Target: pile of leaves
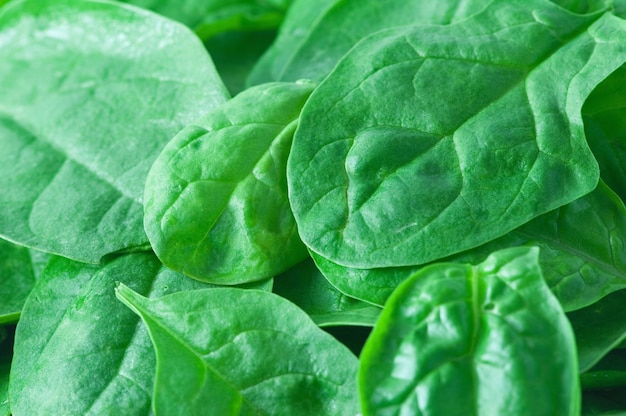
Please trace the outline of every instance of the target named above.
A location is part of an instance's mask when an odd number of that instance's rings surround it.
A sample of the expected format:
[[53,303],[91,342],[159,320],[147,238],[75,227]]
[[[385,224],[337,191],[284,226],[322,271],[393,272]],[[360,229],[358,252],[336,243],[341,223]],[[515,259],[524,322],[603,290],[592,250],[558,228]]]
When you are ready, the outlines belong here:
[[0,0],[0,416],[13,415],[521,415],[625,415],[626,411],[626,103],[626,0],[208,0],[202,1]]

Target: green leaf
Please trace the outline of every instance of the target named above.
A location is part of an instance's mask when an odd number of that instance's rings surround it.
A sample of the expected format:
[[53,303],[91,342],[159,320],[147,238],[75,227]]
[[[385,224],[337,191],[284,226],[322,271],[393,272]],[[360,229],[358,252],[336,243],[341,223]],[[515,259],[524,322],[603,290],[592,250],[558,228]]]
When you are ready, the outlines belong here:
[[145,196],[145,229],[156,253],[165,265],[200,280],[220,284],[234,284],[270,278],[306,258],[307,252],[300,240],[288,202],[285,167],[301,107],[313,89],[313,85],[306,83],[272,83],[248,89],[182,131],[166,147],[156,160],[147,178]]
[[8,416],[12,413],[9,404],[9,398],[8,394],[9,388],[9,379],[11,362],[12,352],[12,347],[13,337],[6,337],[6,331],[4,327],[0,327],[0,416]]
[[626,300],[626,290],[619,290],[607,296],[595,303],[582,309],[569,313],[568,316],[576,336],[577,348],[579,359],[580,372],[587,371],[608,353],[626,339],[626,311],[624,307]]
[[255,66],[248,80],[249,86],[272,81],[294,81],[304,78],[320,81],[329,73],[344,54],[361,39],[380,30],[392,27],[419,23],[430,24],[446,24],[460,20],[481,10],[490,0],[441,0],[434,2],[419,0],[386,0],[383,6],[379,0],[296,0],[290,8],[281,27],[277,39]]
[[154,11],[184,24],[195,30],[200,38],[207,39],[217,34],[230,31],[243,30],[251,31],[276,28],[280,23],[291,0],[147,0],[129,0],[125,2]]
[[[565,311],[572,311],[590,305],[612,292],[626,287],[626,253],[624,249],[626,237],[626,206],[602,181],[594,191],[558,209],[538,217],[504,236],[477,248],[448,257],[444,261],[457,262],[480,262],[492,252],[504,248],[525,245],[536,245],[541,248],[539,260],[545,279]],[[364,269],[343,267],[311,252],[318,267],[332,284],[347,295],[381,306],[396,287],[409,276],[424,266],[412,266],[392,268]]]
[[141,316],[147,326],[156,349],[157,359],[157,376],[154,395],[154,408],[157,415],[267,415],[352,415],[358,411],[356,381],[357,359],[348,349],[316,326],[305,313],[287,301],[273,294],[259,291],[223,288],[174,294],[151,300],[144,298],[122,284],[116,291],[118,298]]
[[152,253],[135,253],[119,257],[103,266],[87,265],[59,257],[52,259],[41,276],[26,303],[16,332],[15,349],[10,385],[11,404],[15,415],[146,415],[150,413],[151,399],[154,376],[155,358],[148,334],[136,315],[120,304],[115,297],[116,281],[123,281],[141,293],[151,296],[157,296],[178,291],[203,288],[207,286],[163,267]]
[[599,163],[601,176],[604,180],[622,199],[626,201],[626,65],[623,65],[596,87],[585,103],[582,110],[585,124],[585,130],[590,147]]
[[260,56],[273,41],[276,35],[275,30],[268,30],[264,31],[240,31],[224,33],[214,36],[204,43],[213,60],[215,65],[230,93],[234,95],[239,93],[245,89],[245,81],[251,69]]
[[7,323],[18,321],[24,303],[27,297],[35,283],[36,278],[31,265],[32,261],[30,255],[30,250],[24,247],[18,246],[4,240],[0,240],[0,325]]
[[565,315],[543,280],[538,263],[538,249],[524,247],[498,251],[478,266],[450,263],[440,263],[426,267],[405,281],[390,298],[362,352],[359,378],[363,415],[577,415],[579,410],[579,390],[574,336]]
[[0,85],[0,236],[17,243],[85,262],[96,263],[109,253],[149,247],[143,229],[143,187],[149,168],[161,149],[179,129],[226,99],[227,94],[206,51],[195,35],[180,25],[143,10],[108,2],[63,0],[59,1],[30,0],[13,2],[0,10],[0,80],[11,80]]
[[321,327],[346,325],[359,326],[373,326],[378,318],[381,310],[380,308],[358,300],[345,295],[332,286],[318,269],[311,259],[307,259],[275,278],[273,291],[278,295],[289,300],[305,311],[316,324]]
[[451,26],[408,26],[379,32],[356,45],[312,94],[304,108],[288,162],[290,200],[301,236],[310,249],[334,262],[351,267],[368,268],[423,264],[482,244],[508,232],[535,217],[563,205],[595,189],[599,170],[586,142],[579,109],[593,88],[626,60],[626,22],[610,14],[574,15],[545,0],[495,0],[483,12]]

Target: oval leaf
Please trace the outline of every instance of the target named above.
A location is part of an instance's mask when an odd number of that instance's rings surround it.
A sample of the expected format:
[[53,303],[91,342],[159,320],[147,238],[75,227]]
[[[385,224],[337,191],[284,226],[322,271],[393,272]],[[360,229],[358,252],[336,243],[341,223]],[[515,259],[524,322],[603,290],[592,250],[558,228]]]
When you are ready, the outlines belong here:
[[145,193],[145,229],[157,255],[165,265],[197,279],[218,284],[234,284],[270,278],[306,258],[306,250],[299,238],[287,196],[285,167],[300,109],[313,89],[313,85],[304,83],[274,83],[249,89],[185,129],[169,143],[155,162],[148,176]]
[[97,263],[105,254],[149,246],[143,228],[143,187],[148,170],[161,149],[179,129],[226,99],[227,93],[205,49],[193,33],[181,25],[143,10],[110,2],[62,0],[58,1],[28,0],[12,2],[0,10],[0,80],[11,80],[0,85],[0,236],[24,245],[85,262]]
[[148,300],[122,285],[117,290],[118,297],[141,317],[147,325],[157,353],[157,376],[154,393],[154,408],[157,415],[193,415],[214,416],[259,414],[276,415],[352,415],[358,412],[356,382],[357,358],[343,345],[315,325],[306,314],[289,302],[273,294],[259,291],[223,288],[174,294],[154,300]]
[[429,266],[416,273],[399,287],[390,298],[362,352],[359,380],[364,415],[571,415],[577,415],[579,404],[579,390],[574,336],[564,313],[544,282],[537,261],[539,251],[535,248],[513,248],[494,253],[484,262],[476,266],[451,263],[441,263]]
[[599,170],[585,140],[580,110],[584,100],[594,87],[626,60],[626,22],[608,13],[575,15],[545,0],[495,0],[483,12],[450,26],[414,26],[385,30],[367,38],[352,49],[314,92],[304,108],[288,162],[289,197],[302,238],[312,250],[334,262],[351,267],[368,268],[422,264],[483,244],[521,225],[539,215],[563,205],[595,189]]

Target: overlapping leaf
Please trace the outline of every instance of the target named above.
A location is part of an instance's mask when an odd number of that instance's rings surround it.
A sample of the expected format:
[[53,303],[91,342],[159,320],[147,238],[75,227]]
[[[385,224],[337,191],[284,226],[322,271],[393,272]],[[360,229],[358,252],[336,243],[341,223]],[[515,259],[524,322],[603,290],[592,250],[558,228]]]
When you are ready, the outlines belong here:
[[317,327],[306,314],[289,302],[273,294],[259,291],[224,288],[179,293],[152,300],[146,299],[123,285],[117,289],[117,297],[142,317],[149,330],[157,353],[157,376],[154,395],[155,414],[159,415],[214,416],[266,414],[271,415],[348,415],[357,413],[356,380],[357,358],[343,345]]
[[207,286],[163,267],[152,253],[136,253],[120,257],[103,266],[92,266],[61,258],[54,258],[42,274],[26,304],[17,330],[10,388],[11,404],[14,415],[100,415],[105,414],[150,415],[155,358],[147,332],[139,323],[138,317],[116,300],[114,289],[117,281],[123,281],[141,293],[151,296],[159,296],[177,291],[203,288]]
[[440,263],[429,266],[416,273],[401,285],[389,300],[362,352],[359,380],[364,415],[537,415],[577,415],[579,410],[579,392],[575,343],[572,330],[562,310],[543,280],[538,263],[538,250],[534,248],[513,248],[494,253],[482,263],[476,266],[453,263]]
[[290,200],[303,241],[315,252],[338,264],[361,268],[370,268],[421,264],[477,246],[509,232],[533,218],[572,201],[594,189],[598,179],[597,164],[587,145],[580,113],[583,102],[593,88],[626,60],[626,22],[606,11],[578,16],[544,0],[520,1],[496,0],[480,13],[451,26],[415,26],[391,29],[371,36],[351,50],[311,96],[303,111],[288,163]]
[[252,85],[273,81],[294,81],[304,78],[319,81],[326,76],[345,53],[361,39],[380,30],[392,27],[413,24],[446,24],[463,19],[481,10],[489,0],[441,0],[434,2],[419,0],[387,0],[384,4],[377,0],[300,0],[294,2],[281,26],[277,39],[257,63],[250,75],[248,82]]
[[145,229],[156,253],[167,266],[200,280],[220,284],[233,284],[265,279],[286,270],[306,257],[306,250],[299,238],[287,196],[285,166],[301,108],[313,89],[313,85],[306,83],[271,83],[247,90],[182,131],[166,147],[155,162],[147,179],[145,197]]
[[143,213],[142,198],[144,182],[149,168],[161,149],[179,129],[226,99],[226,92],[206,51],[193,33],[178,24],[143,10],[108,2],[27,0],[12,2],[0,10],[0,110],[0,236],[18,243],[85,262],[96,262],[109,253],[147,246],[142,220]]

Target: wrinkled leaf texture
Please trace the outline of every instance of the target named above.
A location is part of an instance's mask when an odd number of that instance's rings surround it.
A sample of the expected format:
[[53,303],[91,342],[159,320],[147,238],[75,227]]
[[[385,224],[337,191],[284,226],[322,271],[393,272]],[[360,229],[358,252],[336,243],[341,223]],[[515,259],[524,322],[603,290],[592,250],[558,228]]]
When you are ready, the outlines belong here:
[[300,110],[314,86],[308,83],[272,83],[248,89],[183,130],[167,145],[155,162],[147,178],[145,189],[145,229],[155,252],[164,264],[194,278],[216,284],[234,284],[266,279],[286,270],[306,258],[307,252],[299,237],[288,200],[285,167]]
[[438,263],[418,271],[400,286],[390,298],[362,352],[359,377],[363,415],[451,415],[578,415],[580,402],[574,335],[565,315],[543,280],[538,262],[538,248],[519,247],[495,252],[482,263],[475,266],[456,263]]
[[518,1],[495,0],[481,13],[450,26],[414,26],[384,30],[363,40],[345,56],[329,76],[316,89],[303,109],[287,166],[290,200],[302,239],[310,249],[336,263],[357,268],[371,268],[422,264],[477,246],[502,235],[544,213],[575,200],[597,187],[598,166],[586,143],[580,109],[592,89],[626,60],[626,22],[605,11],[578,16],[544,0]]

